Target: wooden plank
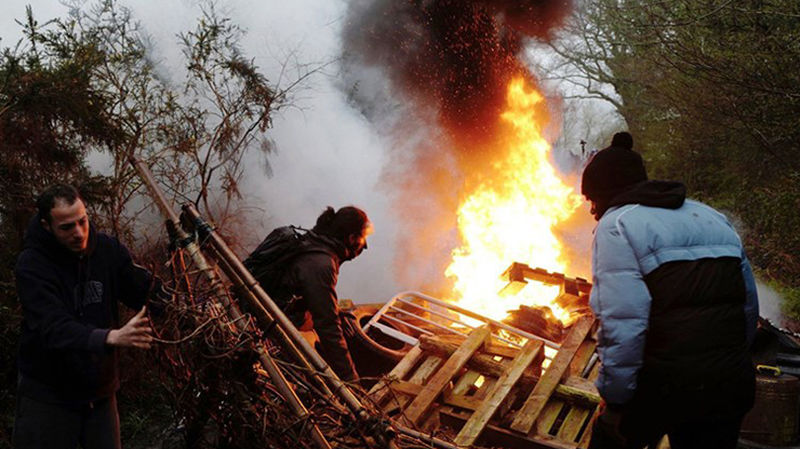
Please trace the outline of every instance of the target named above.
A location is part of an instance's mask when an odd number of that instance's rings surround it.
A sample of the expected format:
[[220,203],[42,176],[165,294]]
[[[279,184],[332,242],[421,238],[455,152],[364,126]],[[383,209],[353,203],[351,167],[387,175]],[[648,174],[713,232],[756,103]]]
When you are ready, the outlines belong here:
[[421,385],[425,383],[441,365],[443,363],[443,359],[435,355],[427,355],[424,361],[409,379],[409,382]]
[[481,373],[472,370],[468,370],[456,381],[452,393],[458,395],[465,395],[482,375]]
[[543,349],[534,361],[530,368],[533,375],[537,377],[537,378],[541,377],[542,373],[542,367],[545,360],[545,349]]
[[555,392],[556,396],[569,402],[580,404],[592,407],[600,402],[601,398],[593,382],[579,377],[570,377],[562,381],[562,384],[558,385]]
[[[501,362],[497,361],[491,356],[482,353],[475,354],[467,363],[467,368],[480,373],[487,377],[499,378],[506,371],[506,367]],[[457,345],[448,342],[438,338],[420,338],[420,347],[426,352],[434,353],[444,357],[449,357],[458,349]],[[528,385],[532,385],[538,381],[538,366],[530,366],[523,375],[522,383]]]
[[[519,379],[517,382],[506,395],[505,399],[500,405],[495,413],[495,419],[499,421],[503,419],[511,410],[517,398],[520,394],[521,387]],[[530,364],[535,364],[540,363],[540,361],[543,356],[544,350],[538,350]],[[514,359],[505,359],[500,362],[508,369],[514,364]],[[529,372],[527,368],[522,373]]]
[[[465,339],[446,335],[440,335],[430,336],[424,335],[419,338],[421,348],[427,351],[433,351],[441,353],[448,352],[452,353],[456,349],[463,343]],[[510,359],[514,358],[520,349],[503,344],[487,342],[481,352],[488,360],[492,360],[495,355]]]
[[[501,420],[503,423],[512,411],[512,407],[516,402],[518,397],[520,397],[520,392],[521,388],[517,384],[506,397],[506,399],[501,405],[495,415],[496,419]],[[508,418],[510,423],[510,418]]]
[[[427,355],[425,359],[411,376],[409,382],[420,385],[425,383],[435,371],[444,361],[436,355]],[[389,413],[397,408],[403,409],[413,398],[406,396],[400,396],[394,404],[389,403],[389,407],[384,407],[384,412]]]
[[[461,394],[455,394],[452,392],[444,392],[441,399],[443,403],[469,410],[475,410],[480,406],[481,401],[472,397]],[[404,381],[400,381],[392,385],[392,387],[395,391],[414,397],[418,396],[423,388],[423,386]]]
[[590,317],[582,317],[573,327],[562,344],[560,349],[524,404],[522,408],[517,412],[517,416],[510,427],[518,432],[527,433],[531,432],[534,424],[545,406],[551,395],[567,372],[569,365],[577,350],[588,334],[595,320]]
[[573,376],[580,377],[595,351],[596,347],[596,341],[591,338],[587,338],[582,342],[569,366],[569,376]]
[[546,404],[540,415],[535,423],[533,432],[530,433],[540,436],[544,436],[548,435],[560,412],[566,404],[564,401],[557,399],[553,399]]
[[[561,442],[551,436],[538,436],[532,437],[520,434],[493,424],[489,423],[479,438],[477,445],[484,447],[501,447],[509,449],[575,449],[576,445],[572,443]],[[453,411],[443,407],[440,411],[440,416],[442,423],[452,428],[460,428],[466,422],[469,417],[468,413]]]
[[[556,436],[571,442],[575,440],[589,411],[594,409],[601,399],[593,383],[580,377],[567,377],[562,384],[557,386],[553,396],[557,397],[550,400],[537,421],[533,433],[541,435],[549,434],[556,419],[565,407],[570,407],[564,420],[557,430]],[[587,411],[582,414],[580,410]]]
[[388,385],[395,381],[402,380],[405,376],[416,364],[422,355],[422,349],[417,345],[410,349],[409,351],[393,369],[377,383],[376,383],[368,393],[374,402],[379,405],[388,393]]
[[[600,396],[592,395],[585,390],[564,385],[559,385],[554,395],[557,399],[553,398],[537,420],[535,433],[540,434],[549,434],[556,419],[561,414],[565,407],[569,407],[566,416],[555,433],[557,437],[566,441],[575,442],[584,422],[590,413],[600,401]],[[575,380],[586,381],[581,378],[569,378]]]
[[600,413],[600,406],[593,408],[591,418],[588,423],[586,429],[581,437],[578,447],[582,449],[587,449],[591,441],[592,432],[594,424]]
[[485,378],[483,383],[474,394],[474,397],[479,400],[484,400],[487,396],[491,388],[493,388],[497,381],[497,379],[493,378]]
[[570,442],[574,442],[577,440],[584,423],[589,416],[591,410],[584,407],[572,406],[559,430],[557,434],[557,438]]
[[494,356],[501,356],[505,358],[512,359],[517,356],[521,349],[510,346],[503,344],[488,344],[482,352]]
[[595,395],[599,397],[599,393],[593,381],[579,377],[571,377],[564,378],[559,386],[564,386],[581,391],[588,395]]
[[408,419],[417,425],[423,417],[429,410],[433,403],[445,387],[451,380],[464,366],[469,358],[471,358],[475,351],[483,345],[489,335],[491,330],[489,326],[483,326],[472,331],[462,345],[433,376],[420,393],[409,406],[405,414]]
[[[577,376],[565,378],[556,389],[553,396],[557,396],[559,400],[551,399],[551,403],[545,408],[536,424],[536,434],[549,434],[557,418],[561,414],[565,407],[569,408],[566,417],[557,430],[556,437],[565,441],[574,442],[583,422],[581,416],[585,419],[588,414],[587,407],[593,408],[595,403],[599,403],[600,399],[593,384],[579,376],[591,356],[594,349],[594,342],[588,339],[582,343],[570,365],[569,372],[571,376],[574,368],[577,372]],[[585,403],[584,407],[577,406]]]
[[598,380],[597,379],[599,375],[599,370],[601,366],[601,363],[599,359],[594,365],[590,373],[586,378],[592,381]]
[[[461,394],[457,394],[453,391],[447,392],[446,390],[442,395],[441,402],[450,406],[456,407],[474,412],[480,407],[483,401],[472,396],[468,396]],[[419,394],[423,387],[421,385],[415,384],[405,381],[399,381],[392,384],[391,388],[393,392],[401,394],[403,398],[415,397]]]
[[479,407],[461,430],[455,439],[455,443],[462,446],[469,446],[473,444],[506,397],[521,377],[523,373],[536,357],[538,352],[542,350],[542,342],[530,340],[517,354],[508,370],[498,379]]
[[[574,377],[569,377],[563,381],[563,383],[557,386],[553,395],[567,402],[591,408],[595,406],[600,402],[601,398],[594,384],[586,379]],[[453,395],[464,395],[467,391],[466,387],[459,388],[461,383],[466,384],[469,382],[462,380],[471,373],[475,376],[471,378],[472,382],[477,379],[478,373],[471,372],[467,372],[457,383],[452,392]],[[415,396],[419,391],[421,388],[415,390]],[[472,397],[479,401],[475,395],[466,397]],[[521,380],[518,384],[520,386]]]
[[[418,385],[424,382],[442,361],[439,357],[417,351],[420,347],[414,347],[406,356],[390,373],[386,375],[387,380],[392,379],[388,384],[390,388],[400,381],[394,379],[402,379],[421,357],[427,358],[414,373],[408,381]],[[569,377],[556,387],[555,395],[570,402],[575,402],[589,405],[598,403],[601,399],[592,381],[576,377]],[[469,370],[456,381],[452,392],[453,396],[465,395],[477,379],[482,374],[478,372]],[[538,377],[529,376],[530,370],[526,369],[518,384],[523,387],[530,387],[538,381]],[[506,367],[500,362],[490,361],[491,367],[485,371],[502,374]],[[382,388],[378,384],[369,391],[374,399],[378,389],[384,395],[388,393],[388,388]],[[407,393],[416,396],[423,387],[419,386],[414,392],[408,391]],[[472,358],[481,357],[479,353]]]

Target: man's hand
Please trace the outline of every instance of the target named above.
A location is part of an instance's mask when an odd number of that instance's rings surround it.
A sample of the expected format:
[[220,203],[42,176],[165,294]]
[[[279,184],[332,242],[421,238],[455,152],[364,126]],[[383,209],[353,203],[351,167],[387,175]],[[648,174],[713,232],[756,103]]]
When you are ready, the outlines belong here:
[[134,347],[142,349],[150,349],[153,339],[152,330],[150,326],[149,320],[146,316],[146,307],[144,307],[120,329],[112,329],[108,334],[106,340],[106,344],[113,346],[126,347]]

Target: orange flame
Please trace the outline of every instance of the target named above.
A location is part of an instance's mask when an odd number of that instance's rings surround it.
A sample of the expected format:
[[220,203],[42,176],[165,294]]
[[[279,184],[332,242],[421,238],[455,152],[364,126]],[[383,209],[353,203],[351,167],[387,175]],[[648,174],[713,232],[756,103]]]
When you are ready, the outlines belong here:
[[562,257],[562,246],[553,231],[555,226],[569,217],[582,204],[582,198],[562,182],[548,159],[549,144],[542,136],[542,128],[547,120],[543,97],[535,90],[526,88],[524,79],[519,78],[512,81],[508,87],[506,111],[500,116],[508,125],[508,152],[504,159],[493,164],[491,176],[482,182],[461,204],[458,211],[458,225],[463,244],[452,252],[452,261],[444,274],[454,279],[455,298],[459,305],[497,320],[505,319],[507,311],[517,309],[520,304],[549,306],[562,322],[567,322],[568,314],[553,302],[559,292],[559,287],[532,282],[512,297],[500,297],[499,292],[507,283],[498,276],[514,261],[558,272],[565,272],[566,262]]

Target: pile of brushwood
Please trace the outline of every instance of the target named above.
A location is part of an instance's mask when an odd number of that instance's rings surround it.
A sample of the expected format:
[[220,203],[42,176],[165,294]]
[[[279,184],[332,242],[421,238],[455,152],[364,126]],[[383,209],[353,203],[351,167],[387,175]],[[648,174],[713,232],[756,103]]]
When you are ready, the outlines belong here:
[[[348,385],[367,411],[368,419],[358,418],[338,401],[322,393],[312,380],[308,369],[301,367],[278,345],[264,337],[270,330],[260,328],[250,314],[242,313],[233,291],[237,290],[219,271],[214,258],[209,258],[210,269],[199,268],[183,249],[175,249],[165,267],[171,272],[164,275],[164,295],[151,309],[151,318],[157,337],[155,358],[179,428],[187,448],[280,448],[321,447],[312,435],[315,425],[332,448],[361,448],[386,447],[388,441],[400,448],[429,448],[431,444],[394,431],[385,416],[371,404],[367,395],[359,385]],[[309,418],[300,418],[268,374],[259,363],[259,347],[274,360],[309,413]],[[215,278],[207,276],[209,269],[214,271]],[[204,253],[209,248],[201,244]],[[229,298],[220,297],[225,291]]]

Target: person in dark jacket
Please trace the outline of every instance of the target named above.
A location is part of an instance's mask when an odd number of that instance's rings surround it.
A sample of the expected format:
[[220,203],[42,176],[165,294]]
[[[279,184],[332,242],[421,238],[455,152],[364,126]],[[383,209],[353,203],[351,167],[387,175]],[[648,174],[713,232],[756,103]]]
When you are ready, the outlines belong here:
[[[46,189],[37,200],[38,212],[28,226],[24,240],[24,248],[16,264],[16,285],[23,313],[18,360],[19,371],[17,408],[13,439],[16,448],[75,448],[79,445],[85,449],[117,448],[121,447],[115,394],[119,386],[116,347],[150,348],[152,337],[144,305],[151,285],[151,276],[146,270],[133,264],[128,251],[117,239],[96,231],[90,223],[84,203],[76,189],[69,185],[59,184]],[[118,299],[139,312],[119,329]]]
[[758,306],[754,278],[739,237],[724,215],[704,204],[687,199],[683,183],[649,180],[641,156],[632,150],[633,140],[629,133],[617,133],[609,147],[596,154],[583,171],[582,192],[592,204],[592,212],[598,221],[594,236],[592,260],[593,286],[589,303],[600,322],[598,350],[602,363],[597,385],[606,407],[594,427],[590,448],[631,448],[654,447],[666,433],[673,448],[735,448],[743,416],[753,406],[755,378],[748,350],[755,334]]
[[[303,236],[295,255],[285,262],[287,267],[280,275],[280,281],[276,283],[265,280],[258,280],[270,295],[299,329],[306,331],[313,329],[319,338],[318,348],[322,356],[341,379],[348,381],[358,380],[358,376],[346,341],[338,306],[336,287],[341,264],[358,256],[367,248],[366,239],[372,231],[372,226],[365,212],[353,206],[346,206],[336,211],[330,206],[319,216],[314,227]],[[252,268],[252,264],[257,262],[252,257],[244,263]]]

